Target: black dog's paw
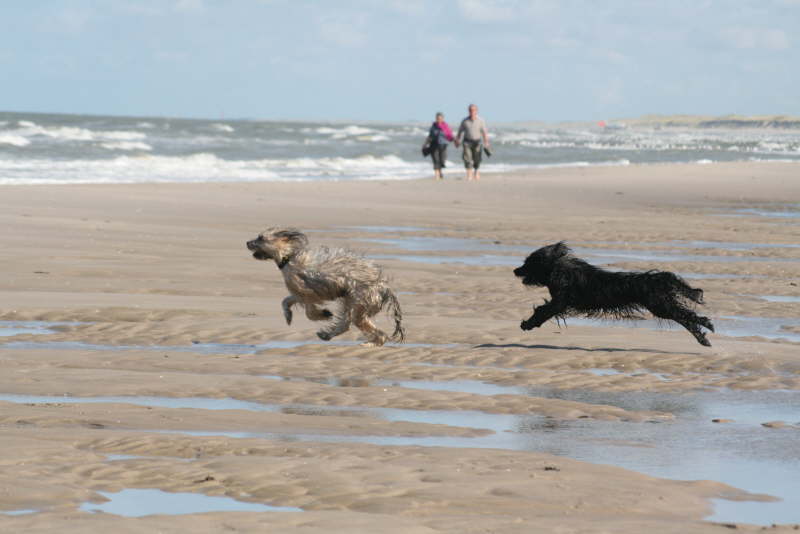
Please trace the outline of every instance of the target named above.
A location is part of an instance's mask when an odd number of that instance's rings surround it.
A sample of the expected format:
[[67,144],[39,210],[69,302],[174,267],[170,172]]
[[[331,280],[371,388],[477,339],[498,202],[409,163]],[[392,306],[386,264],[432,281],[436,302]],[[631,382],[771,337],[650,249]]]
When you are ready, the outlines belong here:
[[523,320],[520,325],[520,328],[525,331],[532,330],[534,327],[534,325],[526,320]]
[[704,346],[710,347],[711,345],[704,333],[702,333],[698,328],[695,332],[695,330],[691,331],[692,334],[699,343]]
[[328,309],[322,309],[321,312],[322,316],[327,319],[328,319],[334,316],[333,315]]
[[330,340],[332,337],[329,332],[324,331],[320,331],[318,332],[317,333],[318,337],[323,340],[326,341]]

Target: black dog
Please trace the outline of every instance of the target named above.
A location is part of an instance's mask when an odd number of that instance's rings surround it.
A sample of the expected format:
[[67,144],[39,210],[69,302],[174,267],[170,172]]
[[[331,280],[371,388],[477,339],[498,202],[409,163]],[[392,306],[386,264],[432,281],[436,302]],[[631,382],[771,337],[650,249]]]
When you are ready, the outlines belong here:
[[585,315],[592,318],[610,317],[616,319],[640,319],[639,313],[648,309],[656,318],[672,320],[682,325],[704,346],[711,346],[700,326],[714,332],[713,323],[706,317],[697,315],[690,307],[690,302],[703,304],[703,291],[691,287],[675,273],[654,270],[643,272],[612,272],[593,266],[574,256],[563,241],[540,248],[528,256],[522,266],[514,270],[514,275],[521,278],[523,284],[533,286],[547,286],[552,299],[535,308],[533,315],[521,323],[522,330],[530,330],[541,325],[551,318],[562,319],[570,315]]

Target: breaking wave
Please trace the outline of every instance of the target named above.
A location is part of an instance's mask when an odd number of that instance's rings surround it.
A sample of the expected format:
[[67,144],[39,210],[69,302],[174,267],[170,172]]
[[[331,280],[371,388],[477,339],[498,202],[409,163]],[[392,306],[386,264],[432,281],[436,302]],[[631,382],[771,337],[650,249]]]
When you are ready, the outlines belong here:
[[0,144],[6,144],[14,146],[21,147],[29,145],[30,141],[26,137],[18,135],[12,134],[0,134]]
[[321,179],[337,180],[406,179],[421,177],[429,173],[429,165],[425,163],[409,163],[395,156],[346,158],[303,158],[247,160],[226,160],[209,153],[199,153],[190,156],[124,155],[109,159],[77,159],[69,161],[61,161],[46,159],[0,159],[0,184],[104,183],[180,182],[233,181],[303,181]]

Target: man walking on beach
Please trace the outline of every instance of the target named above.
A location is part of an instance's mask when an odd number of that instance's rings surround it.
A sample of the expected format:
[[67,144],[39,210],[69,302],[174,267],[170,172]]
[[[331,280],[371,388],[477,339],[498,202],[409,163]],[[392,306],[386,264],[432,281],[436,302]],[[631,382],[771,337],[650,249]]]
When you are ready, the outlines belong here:
[[480,175],[479,168],[481,161],[484,144],[488,154],[490,146],[486,124],[484,120],[478,116],[478,106],[471,103],[468,107],[469,115],[461,123],[454,143],[457,148],[463,142],[463,159],[466,170],[466,176],[468,181],[480,179]]

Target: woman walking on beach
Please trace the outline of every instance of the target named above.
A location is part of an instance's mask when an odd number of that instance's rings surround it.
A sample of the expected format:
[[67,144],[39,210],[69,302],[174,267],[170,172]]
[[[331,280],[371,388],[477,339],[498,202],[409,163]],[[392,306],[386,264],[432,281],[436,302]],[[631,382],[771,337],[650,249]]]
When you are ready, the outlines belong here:
[[433,123],[430,128],[423,150],[428,149],[433,161],[434,174],[435,180],[443,180],[442,170],[445,166],[447,146],[454,138],[452,131],[448,124],[444,121],[444,113],[438,112]]

